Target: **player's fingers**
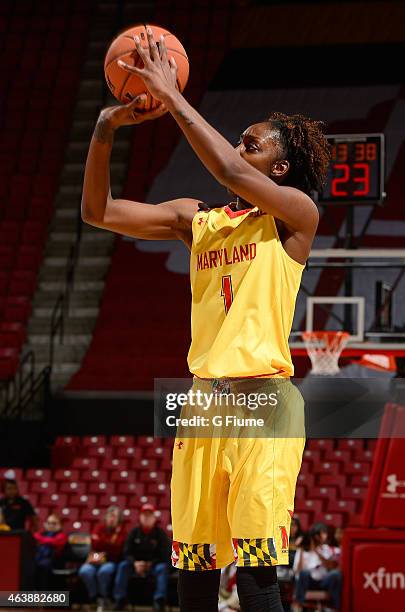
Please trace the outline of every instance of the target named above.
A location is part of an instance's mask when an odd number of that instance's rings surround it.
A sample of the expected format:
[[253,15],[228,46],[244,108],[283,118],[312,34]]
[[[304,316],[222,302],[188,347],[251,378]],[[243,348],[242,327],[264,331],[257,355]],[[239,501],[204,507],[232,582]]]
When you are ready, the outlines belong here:
[[155,60],[159,59],[159,54],[157,46],[153,36],[152,28],[148,27],[146,29],[149,46],[149,50],[151,60],[153,61],[157,61]]
[[149,56],[148,55],[145,51],[140,42],[140,40],[139,36],[133,36],[134,41],[137,53],[145,65],[149,60]]
[[162,35],[161,35],[159,43],[160,55],[162,63],[168,62],[167,61],[167,48],[165,42],[164,36]]
[[177,74],[178,68],[177,64],[174,58],[175,57],[170,57],[170,58],[169,62],[171,67],[173,71]]
[[171,57],[169,61],[170,68],[172,73],[176,80],[176,85],[177,83],[177,79],[178,67],[174,58],[175,57]]
[[127,104],[128,108],[133,109],[143,109],[145,105],[147,98],[146,94],[140,94],[134,98]]
[[150,116],[152,118],[156,118],[161,116],[165,114],[168,110],[166,106],[162,103],[155,109],[151,111]]
[[118,60],[117,63],[120,67],[129,72],[142,76],[143,72],[143,70],[130,65],[126,63],[122,60]]

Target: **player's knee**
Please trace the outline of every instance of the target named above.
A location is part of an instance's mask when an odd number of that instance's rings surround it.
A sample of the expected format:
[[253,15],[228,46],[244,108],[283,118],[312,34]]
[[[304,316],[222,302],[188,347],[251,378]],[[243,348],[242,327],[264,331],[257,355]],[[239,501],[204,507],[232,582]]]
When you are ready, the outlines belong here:
[[213,612],[218,610],[218,596],[220,576],[220,570],[193,571],[185,570],[179,570],[178,577],[178,587],[177,587],[181,612]]
[[238,593],[242,610],[245,612],[282,612],[283,608],[281,603],[280,592],[277,577],[276,567],[272,566],[264,566],[262,567],[238,567],[236,576]]

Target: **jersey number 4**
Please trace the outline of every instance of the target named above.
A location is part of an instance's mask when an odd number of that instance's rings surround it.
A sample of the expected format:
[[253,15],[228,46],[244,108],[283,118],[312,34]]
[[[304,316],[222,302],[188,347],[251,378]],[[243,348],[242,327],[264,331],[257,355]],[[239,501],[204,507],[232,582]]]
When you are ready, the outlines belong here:
[[225,313],[227,314],[231,306],[233,299],[233,295],[232,282],[231,275],[227,275],[222,277],[222,283],[221,296],[223,297],[224,303]]

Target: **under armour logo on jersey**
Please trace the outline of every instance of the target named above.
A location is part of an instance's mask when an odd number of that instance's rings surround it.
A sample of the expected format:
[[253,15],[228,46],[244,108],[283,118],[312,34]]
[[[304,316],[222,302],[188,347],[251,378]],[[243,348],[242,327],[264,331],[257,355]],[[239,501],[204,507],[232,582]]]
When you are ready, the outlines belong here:
[[182,441],[180,441],[176,443],[177,448],[181,450],[184,444]]
[[198,222],[199,226],[200,225],[204,222],[204,217],[199,217]]

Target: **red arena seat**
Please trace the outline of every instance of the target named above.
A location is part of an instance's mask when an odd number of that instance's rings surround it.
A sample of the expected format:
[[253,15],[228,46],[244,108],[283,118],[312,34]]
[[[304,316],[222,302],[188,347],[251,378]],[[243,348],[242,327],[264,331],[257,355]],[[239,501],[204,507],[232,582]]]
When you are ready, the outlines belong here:
[[325,473],[318,475],[318,486],[336,486],[341,488],[346,486],[347,479],[345,474],[340,474],[336,475],[336,474]]
[[355,462],[346,466],[345,470],[347,474],[352,475],[368,475],[370,471],[370,463],[363,463]]
[[314,465],[314,472],[318,474],[325,474],[338,475],[340,472],[340,464],[337,462],[331,462],[325,461],[327,462],[322,462]]
[[79,509],[77,508],[65,507],[60,510],[60,515],[62,520],[67,520],[74,521],[78,519],[79,515]]
[[82,440],[82,445],[85,446],[94,446],[98,447],[107,445],[106,444],[106,437],[104,436],[84,436]]
[[99,494],[108,494],[113,495],[115,491],[114,488],[115,490],[114,484],[110,482],[93,482],[95,481],[88,483],[88,493],[101,495]]
[[336,500],[338,496],[338,489],[335,487],[314,487],[308,490],[308,494],[309,498],[314,499],[332,500]]
[[74,457],[72,464],[72,468],[82,470],[97,470],[99,465],[99,459],[94,457],[91,458],[87,457]]
[[135,475],[134,471],[130,470],[131,471],[123,470],[115,470],[110,473],[110,478],[111,482],[115,483],[130,482],[135,482]]
[[297,482],[301,485],[305,485],[307,487],[312,488],[315,484],[315,475],[313,474],[305,474],[301,472],[298,476]]
[[28,469],[25,474],[26,479],[29,481],[49,481],[51,478],[51,470],[49,469]]
[[96,495],[79,494],[75,493],[69,495],[69,506],[74,507],[95,507],[97,498]]
[[55,441],[55,445],[58,446],[65,446],[74,447],[78,445],[79,443],[79,439],[76,435],[75,437],[69,436],[58,436]]
[[112,505],[117,506],[121,509],[124,509],[127,505],[127,495],[106,495],[100,495],[98,505],[101,508],[105,508]]
[[97,470],[85,470],[81,471],[81,475],[80,477],[83,482],[91,482],[95,481],[101,483],[107,482],[109,479],[107,470],[101,470],[95,469]]
[[140,482],[146,483],[150,483],[154,482],[159,483],[164,483],[165,481],[165,476],[163,473],[155,471],[144,470],[139,472],[139,478]]
[[88,456],[91,457],[106,458],[104,457],[112,458],[112,448],[110,447],[94,445],[91,445],[87,447]]
[[55,482],[49,481],[32,481],[29,488],[30,492],[41,494],[39,493],[47,493],[49,494],[56,493],[56,489],[57,487]]
[[321,450],[319,451],[333,450],[335,445],[335,444],[334,440],[330,439],[310,439],[307,444],[307,448],[313,450]]
[[116,450],[115,456],[118,458],[131,459],[136,463],[141,461],[142,455],[142,450],[140,447],[132,446],[119,446]]
[[49,508],[61,508],[66,507],[68,498],[67,494],[63,494],[46,492],[40,494],[39,499],[39,503],[41,507],[45,506]]
[[134,437],[132,436],[122,436],[114,435],[116,436],[112,436],[110,440],[110,444],[115,447],[130,447],[134,446]]
[[54,471],[53,475],[53,479],[58,482],[59,481],[63,482],[67,481],[71,482],[74,481],[78,481],[79,477],[79,470],[62,469],[58,469]]
[[343,499],[348,500],[356,500],[360,501],[364,500],[367,491],[367,487],[346,487],[342,489],[341,494]]
[[357,505],[356,501],[352,500],[346,500],[340,499],[342,500],[330,500],[327,505],[327,509],[328,513],[344,513],[355,514],[357,511]]
[[117,458],[103,457],[100,461],[100,467],[102,470],[106,470],[110,471],[115,470],[128,470],[128,460],[124,458]]
[[58,491],[62,493],[73,494],[77,494],[79,495],[86,494],[86,483],[82,482],[74,481],[66,480],[68,481],[63,481],[59,482]]
[[101,520],[103,516],[103,511],[98,508],[94,507],[85,507],[81,509],[80,514],[80,520],[83,521],[97,521],[97,522],[101,521]]
[[126,495],[130,499],[134,497],[139,497],[144,495],[146,487],[143,483],[136,482],[130,482],[126,481],[117,483],[117,495]]
[[355,487],[367,487],[368,485],[369,479],[369,475],[363,475],[355,474],[350,477],[350,486]]
[[364,441],[361,439],[342,439],[338,440],[338,448],[341,450],[360,450],[364,448]]

